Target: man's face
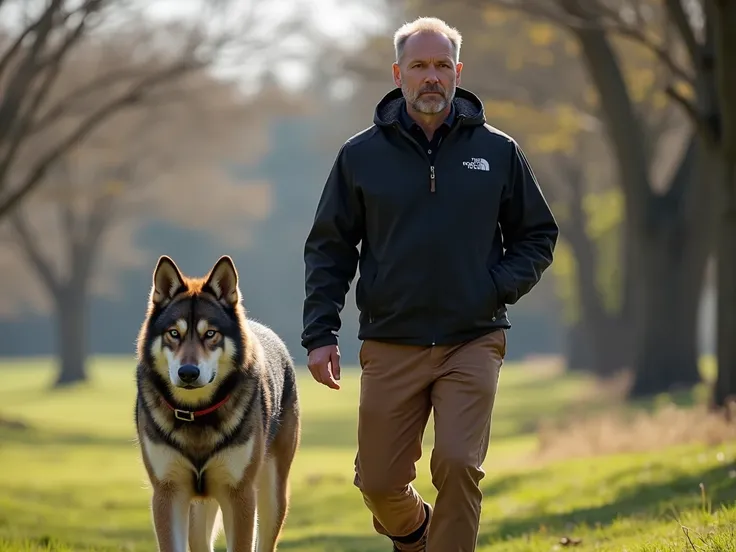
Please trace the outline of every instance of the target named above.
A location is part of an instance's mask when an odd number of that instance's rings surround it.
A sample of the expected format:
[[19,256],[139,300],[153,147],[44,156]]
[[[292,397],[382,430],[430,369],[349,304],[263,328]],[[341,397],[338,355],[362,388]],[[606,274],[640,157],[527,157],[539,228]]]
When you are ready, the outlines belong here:
[[402,56],[398,63],[393,63],[393,74],[396,85],[400,87],[408,103],[415,111],[426,114],[435,114],[444,110],[454,98],[456,86],[460,83],[460,76],[462,68],[462,62],[455,63],[452,44],[448,38],[440,33],[422,32],[413,35],[406,41]]

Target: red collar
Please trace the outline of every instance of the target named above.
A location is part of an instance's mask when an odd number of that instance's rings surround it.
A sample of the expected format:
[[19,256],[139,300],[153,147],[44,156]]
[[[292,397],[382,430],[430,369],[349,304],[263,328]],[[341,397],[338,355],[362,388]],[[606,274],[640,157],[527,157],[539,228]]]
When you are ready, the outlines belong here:
[[174,407],[164,399],[162,399],[168,408],[174,411],[174,416],[181,421],[193,422],[195,418],[210,414],[226,403],[230,399],[229,393],[226,397],[217,403],[207,408],[201,410],[193,411],[178,409]]

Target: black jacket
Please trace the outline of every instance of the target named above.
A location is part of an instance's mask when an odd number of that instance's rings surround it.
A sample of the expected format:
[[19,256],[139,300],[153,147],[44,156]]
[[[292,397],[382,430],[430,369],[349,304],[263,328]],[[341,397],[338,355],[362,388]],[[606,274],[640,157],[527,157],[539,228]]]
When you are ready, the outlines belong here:
[[424,345],[455,343],[471,339],[498,327],[510,328],[505,306],[513,304],[532,289],[552,262],[559,229],[522,150],[512,138],[487,124],[480,99],[465,89],[457,88],[452,126],[432,159],[399,122],[404,99],[397,87],[377,104],[372,126],[347,140],[339,151],[320,198],[304,250],[306,274],[302,345],[308,350],[336,342],[346,295],[358,267],[361,273],[356,288],[356,303],[361,312],[358,338]]

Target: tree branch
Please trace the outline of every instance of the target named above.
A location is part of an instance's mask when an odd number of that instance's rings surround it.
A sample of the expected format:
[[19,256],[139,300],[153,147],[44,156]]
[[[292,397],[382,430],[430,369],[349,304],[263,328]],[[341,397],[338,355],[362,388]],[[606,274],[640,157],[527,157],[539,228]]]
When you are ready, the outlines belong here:
[[718,143],[718,137],[714,130],[712,121],[707,120],[706,118],[691,101],[671,86],[667,86],[664,91],[670,98],[678,104],[688,116],[694,126],[708,143],[714,145]]
[[[29,132],[33,119],[43,101],[48,95],[62,68],[63,59],[80,37],[84,29],[85,19],[84,17],[75,29],[69,34],[60,48],[44,64],[50,67],[34,94],[30,90],[26,93],[32,97],[26,108],[16,115],[16,120],[11,122],[15,122],[15,126],[9,126],[7,141],[7,147],[4,159],[0,160],[0,183],[5,182],[5,176],[16,153],[30,133]],[[0,191],[5,187],[0,184]]]
[[[11,62],[14,56],[19,52],[24,41],[30,36],[41,28],[42,24],[52,18],[55,11],[59,9],[60,1],[50,3],[34,22],[26,26],[16,39],[3,54],[0,58],[0,78],[4,74]],[[2,6],[2,1],[0,1],[0,9]]]
[[699,65],[699,61],[701,49],[696,39],[695,34],[686,14],[681,0],[665,0],[669,17],[677,29],[684,43],[690,59],[690,62],[694,68]]
[[39,18],[35,33],[35,39],[23,60],[19,63],[18,67],[6,85],[2,101],[0,105],[0,143],[4,141],[16,119],[17,115],[21,110],[21,103],[30,84],[36,76],[40,65],[39,60],[49,36],[54,28],[54,20],[60,8],[61,0],[53,0],[45,12]]
[[127,105],[136,104],[148,90],[162,82],[191,70],[196,65],[185,59],[166,70],[144,79],[126,93],[119,97],[109,102],[90,114],[78,127],[40,160],[35,167],[18,188],[0,201],[0,220],[13,209],[21,200],[38,186],[49,168],[77,142],[83,138],[111,115]]
[[43,254],[38,246],[38,241],[34,236],[30,228],[27,224],[22,214],[16,211],[9,218],[11,227],[14,231],[16,242],[24,256],[39,275],[43,283],[51,294],[55,297],[60,293],[62,286],[50,263]]

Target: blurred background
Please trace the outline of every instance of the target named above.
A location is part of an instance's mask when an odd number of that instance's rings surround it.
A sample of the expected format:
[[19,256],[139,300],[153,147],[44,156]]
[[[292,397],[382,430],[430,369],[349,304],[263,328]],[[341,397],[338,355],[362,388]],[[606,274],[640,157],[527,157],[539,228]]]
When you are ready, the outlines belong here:
[[[575,405],[648,404],[663,398],[719,417],[736,389],[736,137],[736,3],[693,0],[454,0],[156,0],[0,1],[0,373],[6,373],[5,397],[0,384],[0,425],[8,448],[22,428],[49,424],[62,403],[83,420],[96,417],[76,399],[97,392],[97,405],[114,386],[125,386],[130,401],[136,337],[144,314],[157,256],[167,253],[189,274],[204,274],[222,253],[234,257],[248,314],[274,328],[285,340],[299,366],[307,360],[300,343],[304,289],[303,246],[325,178],[342,142],[371,124],[375,105],[392,87],[393,31],[406,21],[425,15],[439,16],[462,32],[463,85],[484,100],[488,122],[515,137],[528,155],[562,229],[553,265],[530,294],[510,309],[508,360],[511,390],[518,395],[553,371],[561,385],[583,382],[560,403],[538,394],[520,414],[501,399],[499,424],[521,415],[517,434],[535,431]],[[356,366],[358,346],[354,285],[348,295],[340,337],[343,364]],[[132,436],[132,401],[113,413],[122,436]],[[308,410],[326,397],[304,376]],[[699,440],[704,421],[692,414],[688,439]],[[347,418],[343,445],[352,450],[352,418]],[[317,445],[317,429],[307,429],[306,446]],[[28,437],[26,446],[41,446],[43,438]],[[346,413],[354,417],[354,404],[343,398]],[[729,429],[717,442],[733,442]],[[8,516],[5,523],[18,527],[18,517]]]

